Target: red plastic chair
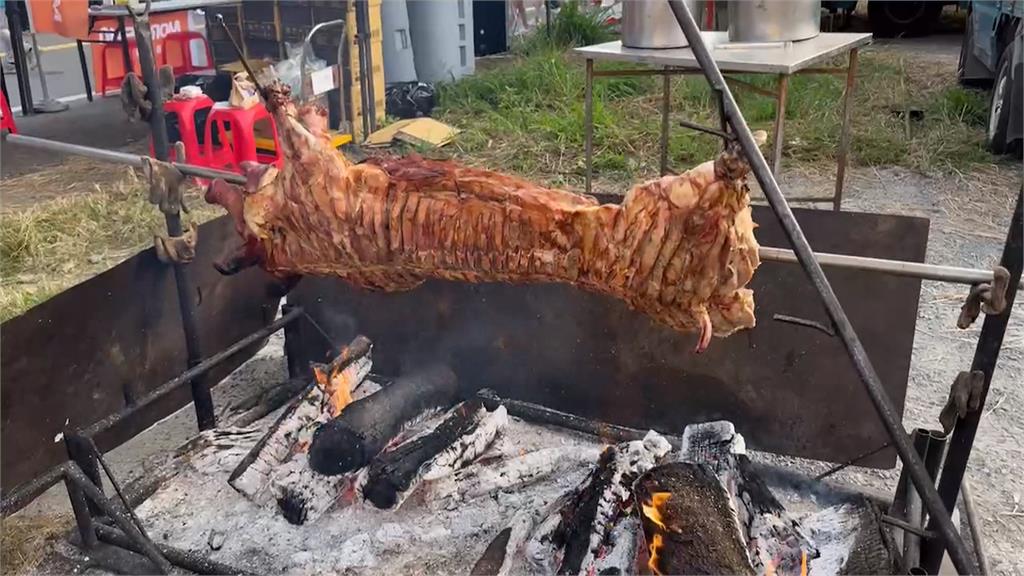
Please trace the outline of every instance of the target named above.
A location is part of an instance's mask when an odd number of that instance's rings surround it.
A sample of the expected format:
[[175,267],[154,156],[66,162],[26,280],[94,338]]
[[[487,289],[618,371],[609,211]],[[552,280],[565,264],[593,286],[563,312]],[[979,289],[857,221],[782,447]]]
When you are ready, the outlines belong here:
[[[100,67],[100,89],[102,97],[106,95],[108,89],[120,89],[122,83],[125,76],[123,49],[121,42],[104,44],[101,52]],[[134,39],[128,39],[128,49],[130,54],[132,70],[137,74],[141,73],[141,67],[139,63],[137,45]],[[156,58],[156,67],[163,65],[163,60],[158,54]]]
[[[170,157],[172,161],[184,162],[197,165],[205,165],[205,148],[200,146],[195,121],[195,116],[198,111],[212,107],[214,103],[212,99],[205,95],[196,98],[186,99],[173,99],[164,103],[164,109],[167,114],[172,114],[176,116],[180,140],[185,146],[185,159],[175,158],[174,147],[170,151]],[[153,153],[152,139],[149,146]]]
[[[214,62],[211,50],[206,38],[199,32],[188,31],[167,34],[163,42],[163,64],[171,66],[175,76],[197,71],[214,69]],[[193,41],[201,41],[203,46],[205,62],[205,66],[196,66],[193,62],[193,54],[192,47]]]
[[[229,168],[238,172],[243,161],[280,165],[282,160],[280,152],[281,148],[274,119],[262,104],[245,109],[232,107],[225,102],[219,102],[213,105],[207,120],[204,143],[204,154],[206,165],[213,168]],[[256,123],[263,120],[268,120],[272,129],[275,153],[272,155],[258,154],[255,136]],[[213,146],[213,132],[216,128],[220,140],[221,145],[218,149]]]
[[12,134],[17,134],[17,130],[12,112],[5,95],[0,90],[0,131],[6,129]]

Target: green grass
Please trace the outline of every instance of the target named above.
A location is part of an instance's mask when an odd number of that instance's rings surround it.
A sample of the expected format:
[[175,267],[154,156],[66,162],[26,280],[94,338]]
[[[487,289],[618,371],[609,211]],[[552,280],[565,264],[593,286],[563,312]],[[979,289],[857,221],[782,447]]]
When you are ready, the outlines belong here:
[[[517,173],[555,185],[574,186],[581,184],[583,171],[583,63],[564,48],[573,42],[546,42],[541,31],[526,39],[516,55],[472,77],[439,88],[439,117],[462,129],[455,154],[466,162]],[[962,171],[993,160],[984,147],[984,128],[988,106],[986,94],[956,86],[953,69],[914,62],[901,63],[897,56],[883,52],[867,52],[861,57],[852,123],[851,165],[856,166],[896,165],[929,172]],[[655,174],[658,163],[661,79],[656,77],[613,77],[594,81],[594,165],[597,178],[616,185]],[[845,77],[840,75],[792,76],[786,115],[785,163],[835,165],[842,115],[842,99]],[[672,116],[715,126],[718,117],[705,80],[698,75],[672,79]],[[670,133],[669,148],[672,166],[682,169],[711,158],[719,147],[717,139],[674,126]],[[772,131],[774,101],[734,85],[733,92],[751,128]],[[901,112],[906,106],[924,111],[923,119],[912,121],[908,138]],[[764,75],[739,75],[740,79],[768,89],[775,79]],[[611,63],[598,63],[600,69],[625,68]]]

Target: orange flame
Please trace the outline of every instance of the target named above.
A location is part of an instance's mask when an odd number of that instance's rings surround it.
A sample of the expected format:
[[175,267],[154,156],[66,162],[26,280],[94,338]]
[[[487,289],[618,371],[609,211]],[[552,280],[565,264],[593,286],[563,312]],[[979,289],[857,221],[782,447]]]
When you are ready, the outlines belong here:
[[346,406],[352,402],[349,377],[342,369],[332,368],[329,375],[325,371],[326,366],[314,366],[313,371],[316,382],[327,398],[329,415],[333,418],[338,416]]
[[[801,553],[801,563],[800,576],[808,576],[807,552],[802,550]],[[775,576],[776,572],[775,567],[775,562],[768,560],[765,569],[764,576]]]
[[650,557],[648,562],[648,566],[653,574],[660,575],[662,574],[657,565],[658,561],[658,553],[663,545],[663,538],[661,534],[656,532],[653,536],[650,546]]
[[651,499],[649,503],[643,503],[642,508],[643,514],[654,523],[663,529],[668,529],[659,510],[670,498],[672,493],[666,492],[655,492],[651,494]]
[[[650,500],[641,505],[643,514],[658,527],[664,530],[669,530],[660,509],[671,497],[671,492],[655,492],[650,494]],[[658,567],[659,551],[663,546],[663,538],[662,534],[655,532],[652,537],[649,547],[649,555],[648,566],[651,573],[660,575],[661,572]]]

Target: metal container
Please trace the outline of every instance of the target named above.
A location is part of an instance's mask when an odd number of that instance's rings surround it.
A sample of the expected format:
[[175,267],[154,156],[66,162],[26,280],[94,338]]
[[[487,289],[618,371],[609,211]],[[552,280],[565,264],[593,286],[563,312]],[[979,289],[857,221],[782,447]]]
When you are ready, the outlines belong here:
[[[621,35],[623,46],[630,48],[655,49],[680,48],[687,46],[687,41],[667,1],[661,0],[622,0]],[[684,0],[695,18],[699,18],[698,0]]]
[[804,40],[817,36],[820,32],[821,0],[729,0],[728,5],[728,36],[730,42],[776,42]]

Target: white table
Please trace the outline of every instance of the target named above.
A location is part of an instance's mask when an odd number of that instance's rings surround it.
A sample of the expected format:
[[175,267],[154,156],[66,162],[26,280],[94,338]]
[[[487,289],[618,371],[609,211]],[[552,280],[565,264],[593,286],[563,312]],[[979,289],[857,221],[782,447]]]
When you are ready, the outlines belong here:
[[[701,33],[712,56],[723,73],[752,73],[777,75],[775,91],[766,90],[733,77],[726,76],[731,84],[774,99],[776,103],[772,155],[773,172],[779,173],[783,143],[785,110],[790,76],[797,74],[846,74],[846,83],[843,99],[843,119],[837,156],[837,175],[833,197],[796,198],[792,201],[831,202],[836,210],[840,209],[849,144],[849,127],[859,48],[870,43],[872,36],[867,33],[822,33],[812,39],[796,42],[761,44],[729,44],[726,32],[707,32]],[[656,50],[625,48],[619,40],[575,49],[586,61],[585,112],[584,116],[585,130],[586,192],[591,191],[593,144],[593,111],[592,90],[594,77],[642,75],[659,75],[663,77],[661,148],[661,174],[668,173],[668,139],[670,104],[670,80],[673,75],[700,73],[700,68],[690,48]],[[596,60],[627,62],[645,65],[653,68],[625,70],[593,70]],[[848,55],[848,64],[845,68],[819,67],[814,66],[843,54]]]

